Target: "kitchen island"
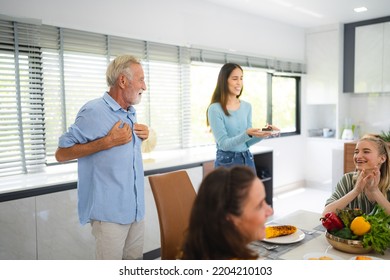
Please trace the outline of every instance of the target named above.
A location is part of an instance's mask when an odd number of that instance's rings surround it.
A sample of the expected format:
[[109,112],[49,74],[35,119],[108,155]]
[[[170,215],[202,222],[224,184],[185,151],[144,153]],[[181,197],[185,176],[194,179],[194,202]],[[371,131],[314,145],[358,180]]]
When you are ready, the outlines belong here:
[[[81,226],[78,221],[77,206],[77,162],[49,166],[44,173],[3,177],[0,183],[0,247],[0,259],[94,259],[94,242],[89,225]],[[159,257],[160,239],[157,213],[147,176],[182,169],[187,170],[196,191],[205,173],[205,167],[210,168],[215,157],[215,146],[171,151],[156,151],[144,155],[145,193],[146,216],[145,221],[145,236],[144,259],[153,259]],[[269,177],[264,178],[264,183],[268,189],[268,200],[272,201],[272,190],[273,152],[270,148],[254,145],[251,149],[258,167],[268,171]]]

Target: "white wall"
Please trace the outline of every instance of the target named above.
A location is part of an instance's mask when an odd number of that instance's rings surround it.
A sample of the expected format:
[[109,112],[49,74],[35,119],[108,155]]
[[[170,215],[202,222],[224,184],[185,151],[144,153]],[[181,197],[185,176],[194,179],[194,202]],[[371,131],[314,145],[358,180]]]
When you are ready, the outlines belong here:
[[383,131],[390,132],[390,115],[389,111],[390,107],[390,93],[385,93],[383,94],[347,94],[349,102],[348,105],[348,116],[352,119],[353,123],[357,124],[361,126],[361,134],[370,133],[380,133]]
[[125,0],[70,0],[64,1],[42,0],[0,0],[0,14],[16,17],[38,19],[44,24],[106,34],[184,46],[198,46],[226,50],[233,49],[244,54],[255,54],[269,57],[284,58],[295,61],[304,61],[304,29],[290,26],[229,9],[220,7],[197,0],[143,0],[139,1]]
[[[70,0],[64,1],[42,0],[0,0],[0,13],[7,16],[37,20],[44,24],[87,31],[177,45],[198,47],[226,51],[233,49],[242,54],[270,57],[300,62],[304,62],[304,30],[299,28],[257,17],[195,0],[144,0],[140,1],[122,0],[105,1],[101,0]],[[274,188],[304,181],[304,141],[302,136],[265,140],[260,145],[274,147]]]

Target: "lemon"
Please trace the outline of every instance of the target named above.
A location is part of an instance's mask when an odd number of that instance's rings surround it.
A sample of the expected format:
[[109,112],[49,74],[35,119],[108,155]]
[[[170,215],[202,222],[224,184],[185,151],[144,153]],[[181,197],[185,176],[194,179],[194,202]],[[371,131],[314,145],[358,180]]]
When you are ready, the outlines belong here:
[[362,216],[357,216],[359,217],[354,218],[350,225],[350,228],[352,232],[356,235],[360,236],[365,234],[369,232],[371,228],[371,226],[369,222]]

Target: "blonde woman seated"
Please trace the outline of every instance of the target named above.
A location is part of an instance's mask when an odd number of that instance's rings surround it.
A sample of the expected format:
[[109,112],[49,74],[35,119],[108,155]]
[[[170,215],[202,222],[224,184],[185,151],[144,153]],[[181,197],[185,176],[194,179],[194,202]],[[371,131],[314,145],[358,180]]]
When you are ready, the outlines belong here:
[[249,167],[243,166],[229,168],[220,167],[214,170],[205,177],[200,186],[192,211],[187,236],[182,249],[182,259],[254,259],[258,258],[257,253],[248,248],[248,244],[253,241],[265,238],[265,223],[267,219],[273,212],[272,208],[265,201],[265,190],[262,182]]
[[387,213],[390,214],[390,165],[389,161],[390,153],[388,145],[377,135],[364,135],[357,143],[353,157],[356,168],[356,172],[346,173],[338,183],[334,192],[327,201],[323,213],[334,212],[338,209],[342,209],[347,207],[352,208],[357,208],[362,209],[364,213],[370,213],[376,204],[384,208]]

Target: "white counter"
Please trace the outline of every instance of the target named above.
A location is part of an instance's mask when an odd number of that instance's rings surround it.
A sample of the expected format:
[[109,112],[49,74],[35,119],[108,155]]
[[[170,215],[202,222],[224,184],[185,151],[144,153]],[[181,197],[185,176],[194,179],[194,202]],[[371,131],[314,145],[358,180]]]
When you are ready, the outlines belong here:
[[[47,167],[44,173],[27,174],[11,176],[1,178],[0,185],[0,195],[14,192],[30,190],[58,185],[62,185],[77,182],[77,162],[72,163],[62,164]],[[176,169],[187,168],[192,165],[195,166],[200,166],[205,162],[214,160],[216,150],[215,146],[208,146],[206,147],[165,151],[156,151],[143,155],[144,159],[144,172],[148,175],[169,169]],[[250,148],[253,154],[258,154],[272,151],[271,148],[255,145]]]

